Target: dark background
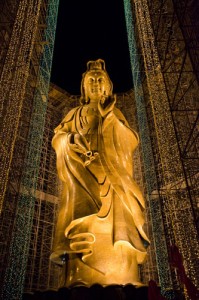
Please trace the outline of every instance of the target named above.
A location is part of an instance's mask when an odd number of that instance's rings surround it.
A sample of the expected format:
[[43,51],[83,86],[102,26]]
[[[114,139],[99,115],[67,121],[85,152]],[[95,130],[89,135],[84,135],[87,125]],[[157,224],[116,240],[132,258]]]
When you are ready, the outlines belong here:
[[107,70],[113,83],[115,93],[125,92],[133,87],[131,72],[127,37],[124,12],[123,4],[123,0],[60,0],[60,1],[53,62],[51,81],[71,94],[80,94],[80,85],[82,73],[86,71],[86,65],[87,61],[101,58],[105,60]]

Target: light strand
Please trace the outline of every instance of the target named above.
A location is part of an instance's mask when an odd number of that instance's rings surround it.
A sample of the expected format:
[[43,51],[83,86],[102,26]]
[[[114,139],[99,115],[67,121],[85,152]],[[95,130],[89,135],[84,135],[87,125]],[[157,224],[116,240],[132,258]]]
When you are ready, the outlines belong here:
[[[134,1],[134,3],[139,35],[145,66],[148,88],[150,95],[150,102],[153,115],[153,119],[156,135],[156,141],[158,146],[159,158],[159,164],[158,171],[161,182],[161,191],[164,196],[164,213],[170,220],[176,243],[182,253],[186,270],[189,277],[197,287],[198,285],[198,274],[197,270],[199,254],[199,249],[198,245],[197,232],[195,227],[192,209],[184,172],[177,143],[172,119],[168,100],[166,92],[154,38],[147,1],[138,1]],[[185,187],[181,187],[183,181]]]
[[[143,157],[146,180],[147,191],[149,198],[149,203],[152,220],[153,233],[155,246],[156,250],[156,254],[158,265],[159,276],[162,290],[168,294],[168,290],[172,291],[172,283],[171,278],[170,269],[168,265],[168,255],[167,250],[166,241],[164,237],[164,231],[162,218],[161,213],[161,208],[159,200],[158,188],[156,176],[155,171],[153,155],[151,146],[150,135],[148,124],[144,98],[144,94],[142,86],[141,70],[139,65],[140,61],[140,55],[138,52],[135,37],[135,29],[133,25],[132,10],[131,4],[129,0],[124,1],[125,14],[128,38],[129,47],[133,80],[135,93],[135,97],[137,109],[137,113],[139,128],[140,139],[141,139]],[[174,296],[171,291],[171,300]]]
[[13,154],[17,133],[25,89],[29,71],[30,62],[36,31],[36,26],[38,19],[41,0],[32,1],[34,0],[21,0],[19,6],[15,21],[9,46],[1,76],[0,85],[0,97],[1,101],[0,112],[0,122],[1,126],[0,137],[0,183],[0,212],[1,212],[6,189],[7,185],[9,172]]
[[[37,86],[35,93],[30,124],[28,142],[27,153],[25,158],[24,167],[21,183],[21,189],[16,214],[13,234],[11,242],[8,267],[7,267],[2,295],[4,300],[21,299],[22,297],[23,289],[26,269],[30,242],[35,203],[35,193],[37,185],[38,175],[40,164],[40,159],[44,125],[47,102],[51,68],[54,43],[57,17],[59,0],[50,0],[48,4],[47,21],[46,19],[47,27],[43,39],[49,42],[44,45],[43,54],[40,64]],[[28,16],[24,16],[25,20]]]

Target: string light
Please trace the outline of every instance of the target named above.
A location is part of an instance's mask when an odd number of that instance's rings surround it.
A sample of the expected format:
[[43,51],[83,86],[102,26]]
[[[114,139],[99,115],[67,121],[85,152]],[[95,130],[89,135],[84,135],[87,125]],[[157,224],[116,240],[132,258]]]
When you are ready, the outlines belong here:
[[[124,5],[128,39],[132,71],[135,95],[136,104],[137,108],[137,113],[139,128],[139,132],[141,141],[145,175],[146,179],[146,183],[147,191],[149,199],[149,205],[151,214],[153,233],[155,246],[156,250],[156,254],[158,265],[159,278],[163,292],[167,292],[167,296],[170,290],[172,291],[172,284],[170,270],[168,264],[168,257],[166,241],[164,237],[164,231],[162,217],[161,212],[161,208],[159,200],[158,188],[156,176],[153,156],[150,138],[150,133],[148,125],[147,116],[145,105],[144,94],[142,86],[141,70],[139,65],[140,61],[140,54],[138,53],[135,36],[135,30],[132,15],[132,9],[130,1],[124,1]],[[173,293],[171,291],[171,296],[170,299],[173,299]]]
[[[171,233],[170,242],[173,238],[183,256],[186,271],[188,276],[196,286],[198,286],[197,269],[199,254],[198,240],[188,190],[186,186],[186,181],[177,143],[170,110],[169,104],[161,71],[160,63],[155,44],[147,0],[133,0],[132,5],[136,19],[137,29],[138,27],[139,42],[141,47],[144,62],[147,85],[149,93],[150,108],[152,115],[152,124],[154,137],[151,132],[152,142],[154,157],[159,189],[161,193],[161,206],[163,210],[164,224],[166,231]],[[165,273],[165,268],[162,269],[162,261],[157,259],[159,266],[160,283],[163,288],[163,293],[168,296],[166,292],[167,286],[164,279]],[[165,255],[164,250],[163,253],[157,253],[157,258]],[[132,10],[129,3],[128,9]],[[128,30],[133,25],[129,25]],[[172,297],[172,292],[169,296]],[[144,143],[143,148],[146,147]],[[167,241],[168,244],[168,236]]]
[[0,136],[0,158],[1,156],[0,167],[0,212],[1,212],[7,184],[10,167],[12,159],[14,146],[16,139],[23,100],[27,80],[29,72],[30,60],[34,42],[36,31],[36,26],[38,19],[41,0],[34,1],[32,0],[20,0],[18,10],[15,21],[10,42],[1,77],[0,84],[1,88],[0,93],[1,104],[0,108],[1,126],[2,126]]
[[[11,242],[8,265],[5,276],[5,280],[2,293],[3,299],[7,300],[18,299],[22,298],[23,289],[27,263],[32,226],[35,203],[35,193],[37,185],[40,163],[40,159],[46,110],[50,77],[56,26],[59,0],[49,0],[47,7],[46,28],[42,39],[46,42],[44,46],[43,52],[40,64],[37,84],[35,92],[30,123],[27,151],[24,163],[24,168],[21,183],[21,193],[19,197],[18,202],[15,221],[12,239]],[[37,29],[39,13],[42,1],[36,1],[21,1],[19,8],[18,16],[22,17],[21,24],[28,22],[29,34],[33,36],[33,32]],[[21,89],[19,76],[15,76],[13,84],[17,90],[19,96],[17,104],[22,105],[22,101],[23,95],[18,90]],[[23,50],[29,53],[31,45],[26,43]],[[13,125],[12,114],[16,111],[17,107],[13,107],[13,111],[11,113],[12,127]],[[13,59],[13,65],[16,69],[17,67]],[[22,40],[25,39],[22,32]],[[5,89],[9,89],[5,83]],[[28,67],[26,71],[27,72],[26,76],[28,76]],[[18,35],[19,44],[21,41]],[[14,133],[11,132],[11,138]],[[11,160],[11,155],[9,157]]]

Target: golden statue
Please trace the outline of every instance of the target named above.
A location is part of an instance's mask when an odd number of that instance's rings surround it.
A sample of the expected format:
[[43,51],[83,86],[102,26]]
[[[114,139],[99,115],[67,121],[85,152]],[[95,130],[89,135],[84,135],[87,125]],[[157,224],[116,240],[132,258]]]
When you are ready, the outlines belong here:
[[112,83],[106,71],[104,61],[99,59],[87,62],[87,70],[83,75],[81,85],[81,105],[69,112],[55,131],[52,143],[57,155],[57,166],[58,174],[64,185],[61,204],[55,237],[53,253],[51,255],[51,260],[59,264],[66,263],[67,272],[65,286],[85,285],[90,286],[96,283],[103,285],[118,284],[124,285],[130,283],[134,285],[140,285],[138,273],[138,265],[144,262],[146,255],[146,248],[149,241],[143,230],[144,220],[143,214],[144,200],[139,188],[133,179],[132,154],[138,144],[138,138],[137,133],[130,129],[126,120],[122,114],[115,106],[116,96],[112,94]]

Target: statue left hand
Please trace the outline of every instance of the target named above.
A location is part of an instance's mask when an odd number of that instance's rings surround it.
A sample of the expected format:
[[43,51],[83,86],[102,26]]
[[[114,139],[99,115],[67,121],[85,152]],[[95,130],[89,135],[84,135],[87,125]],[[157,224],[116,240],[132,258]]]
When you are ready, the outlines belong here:
[[[106,115],[112,111],[116,102],[116,95],[114,95],[114,96],[104,101],[104,98],[100,99],[100,101],[98,103],[98,109],[100,113],[103,118],[107,116]],[[107,106],[106,103],[106,102],[108,102]]]

